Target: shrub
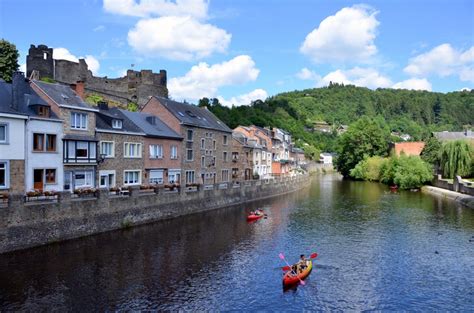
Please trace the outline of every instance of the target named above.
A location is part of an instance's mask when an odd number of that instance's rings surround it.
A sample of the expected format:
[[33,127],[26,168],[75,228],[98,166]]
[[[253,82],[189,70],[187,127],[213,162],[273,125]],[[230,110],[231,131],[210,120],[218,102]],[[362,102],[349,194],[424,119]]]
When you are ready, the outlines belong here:
[[388,162],[388,159],[379,156],[375,156],[366,158],[358,163],[355,168],[350,171],[350,176],[356,179],[366,180],[371,181],[380,181],[381,170],[384,164]]
[[424,183],[431,181],[432,177],[432,170],[431,165],[425,162],[417,156],[410,156],[402,155],[399,157],[393,156],[387,163],[382,166],[381,171],[381,181],[387,184],[396,184],[402,189],[420,188]]

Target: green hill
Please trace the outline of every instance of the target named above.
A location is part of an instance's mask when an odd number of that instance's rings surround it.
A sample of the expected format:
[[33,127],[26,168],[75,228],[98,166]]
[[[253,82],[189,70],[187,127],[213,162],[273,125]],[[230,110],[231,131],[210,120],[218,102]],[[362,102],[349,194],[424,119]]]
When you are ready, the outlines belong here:
[[351,85],[331,84],[327,87],[282,93],[262,101],[255,101],[252,105],[228,108],[221,105],[216,101],[200,101],[200,105],[205,105],[231,128],[241,125],[251,125],[279,127],[290,131],[300,147],[305,142],[321,150],[334,151],[336,133],[324,133],[313,131],[315,123],[324,122],[329,124],[335,129],[341,125],[348,125],[355,121],[362,116],[376,117],[382,121],[384,120],[392,131],[409,134],[415,140],[426,138],[431,131],[452,130],[461,130],[465,127],[474,124],[474,91],[468,91],[444,93],[421,91],[390,89],[382,89],[372,90]]

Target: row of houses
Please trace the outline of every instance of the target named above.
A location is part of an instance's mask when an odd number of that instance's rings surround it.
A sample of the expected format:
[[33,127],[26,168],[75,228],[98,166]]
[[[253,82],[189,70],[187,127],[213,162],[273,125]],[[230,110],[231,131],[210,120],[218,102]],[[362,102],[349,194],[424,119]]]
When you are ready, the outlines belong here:
[[84,188],[110,188],[140,185],[201,185],[227,183],[289,174],[304,163],[304,152],[294,147],[289,134],[281,129],[240,126],[233,131],[207,109],[157,96],[151,97],[140,112],[132,112],[109,106],[106,102],[100,102],[96,107],[84,102],[84,86],[82,82],[68,85],[26,79],[22,72],[14,72],[12,84],[0,81],[0,189],[15,193],[23,193],[34,190],[47,191],[72,191]]

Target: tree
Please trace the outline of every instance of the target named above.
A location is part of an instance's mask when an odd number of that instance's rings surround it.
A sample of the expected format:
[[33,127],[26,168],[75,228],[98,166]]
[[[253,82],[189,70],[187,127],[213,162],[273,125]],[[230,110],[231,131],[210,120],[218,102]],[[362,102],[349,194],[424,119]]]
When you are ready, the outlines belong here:
[[337,159],[336,160],[336,168],[345,177],[349,176],[351,170],[361,161],[366,157],[377,156],[386,156],[388,148],[388,139],[390,135],[387,127],[382,128],[376,120],[367,117],[363,117],[356,122],[350,125],[348,131],[341,136],[338,141],[339,146]]
[[200,99],[198,103],[198,106],[201,107],[205,107],[209,108],[210,106],[210,102],[209,98],[205,97],[201,99]]
[[381,172],[380,176],[382,182],[390,185],[395,184],[397,185],[402,189],[420,188],[423,184],[432,180],[432,169],[430,165],[417,156],[408,156],[403,154],[399,157],[395,156],[391,157],[389,162],[385,163],[381,168]]
[[462,176],[470,175],[472,166],[472,158],[474,157],[474,153],[472,145],[468,142],[464,140],[458,140],[445,143],[442,147],[440,157],[441,168],[443,172],[443,176],[447,177],[452,178],[457,175]]
[[12,78],[13,72],[18,70],[19,66],[18,61],[19,54],[17,50],[15,45],[1,38],[0,43],[0,78],[7,82],[11,82]]
[[384,164],[388,162],[388,159],[377,156],[373,156],[375,157],[366,158],[358,163],[355,168],[350,171],[350,176],[356,179],[366,180],[371,181],[380,181],[381,170]]
[[439,158],[442,146],[441,142],[435,137],[433,136],[428,139],[427,143],[426,144],[421,153],[421,156],[422,160],[435,166],[439,165]]

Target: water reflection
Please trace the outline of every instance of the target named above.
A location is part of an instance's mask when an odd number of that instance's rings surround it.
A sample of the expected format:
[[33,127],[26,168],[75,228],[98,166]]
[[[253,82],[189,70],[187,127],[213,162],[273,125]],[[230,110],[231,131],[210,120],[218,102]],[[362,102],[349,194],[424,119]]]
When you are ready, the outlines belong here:
[[[474,230],[474,212],[446,200],[410,192],[390,193],[385,186],[373,183],[343,181],[337,175],[318,176],[309,188],[297,193],[244,206],[229,208],[49,246],[0,256],[0,310],[51,310],[97,311],[155,309],[160,310],[302,310],[306,309],[337,310],[468,310],[474,306],[474,242],[469,242]],[[300,253],[318,252],[319,256],[314,265],[313,273],[306,280],[307,284],[283,294],[281,263],[277,255],[283,251],[288,260],[296,261]],[[249,224],[246,220],[246,213],[257,208],[263,208],[268,217]]]

